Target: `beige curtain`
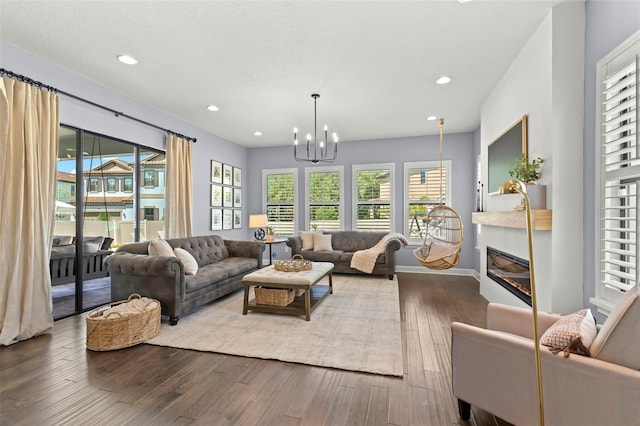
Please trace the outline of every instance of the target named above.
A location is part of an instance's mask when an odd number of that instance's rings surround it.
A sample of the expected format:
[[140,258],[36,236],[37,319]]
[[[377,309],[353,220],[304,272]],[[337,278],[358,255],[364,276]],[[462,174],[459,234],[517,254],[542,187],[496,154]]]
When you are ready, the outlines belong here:
[[0,82],[0,204],[3,208],[0,223],[0,244],[2,248],[0,256],[0,344],[7,345],[41,334],[53,327],[49,259],[53,233],[59,125],[59,103],[57,95],[12,79],[2,78]]
[[169,134],[166,141],[166,197],[165,220],[165,238],[192,237],[192,145],[188,140]]

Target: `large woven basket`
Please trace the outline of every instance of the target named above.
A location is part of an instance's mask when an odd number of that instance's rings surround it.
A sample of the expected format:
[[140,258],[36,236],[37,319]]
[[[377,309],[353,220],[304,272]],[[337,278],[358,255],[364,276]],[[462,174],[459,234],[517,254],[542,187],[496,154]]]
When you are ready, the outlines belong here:
[[[86,318],[87,332],[86,341],[87,349],[95,351],[106,351],[129,347],[143,342],[156,336],[160,332],[161,312],[160,302],[154,299],[143,298],[138,294],[131,294],[127,300],[115,302],[98,308],[90,312]],[[140,299],[140,302],[134,302],[134,299]],[[133,311],[142,307],[137,313]],[[115,306],[120,308],[114,311]],[[131,312],[127,311],[131,307]]]
[[279,271],[290,272],[297,272],[311,270],[312,268],[312,262],[308,260],[305,260],[303,256],[299,254],[295,254],[291,259],[278,261],[274,262],[274,269]]
[[296,293],[294,289],[289,289],[271,288],[260,286],[254,288],[256,304],[276,306],[287,306],[294,300]]

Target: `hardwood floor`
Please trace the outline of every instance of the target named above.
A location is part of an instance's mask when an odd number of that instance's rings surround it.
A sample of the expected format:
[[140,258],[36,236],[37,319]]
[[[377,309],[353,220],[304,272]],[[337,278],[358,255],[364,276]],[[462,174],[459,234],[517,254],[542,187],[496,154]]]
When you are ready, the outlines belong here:
[[108,352],[92,352],[85,349],[85,315],[72,317],[56,322],[53,332],[0,349],[0,424],[25,425],[91,424],[96,425],[172,425],[176,424],[245,425],[502,425],[506,423],[474,407],[471,423],[460,421],[456,402],[451,391],[450,342],[450,322],[457,321],[484,326],[487,302],[478,292],[478,283],[471,277],[399,273],[399,282],[405,371],[402,379],[280,362],[146,345]]

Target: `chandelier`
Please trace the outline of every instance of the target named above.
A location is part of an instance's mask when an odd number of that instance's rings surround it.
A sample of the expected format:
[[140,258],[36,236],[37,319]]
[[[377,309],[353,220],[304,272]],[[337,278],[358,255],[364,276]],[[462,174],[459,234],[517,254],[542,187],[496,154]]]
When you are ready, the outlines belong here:
[[[312,94],[311,96],[314,100],[314,136],[312,140],[311,134],[306,134],[306,156],[298,156],[298,142],[297,135],[298,129],[294,127],[294,157],[296,161],[305,161],[315,164],[323,162],[331,162],[335,161],[337,154],[338,138],[336,133],[332,134],[333,143],[329,143],[328,138],[328,126],[324,124],[324,140],[318,141],[317,136],[317,99],[321,96],[318,94]],[[333,147],[331,156],[329,157],[330,145]]]

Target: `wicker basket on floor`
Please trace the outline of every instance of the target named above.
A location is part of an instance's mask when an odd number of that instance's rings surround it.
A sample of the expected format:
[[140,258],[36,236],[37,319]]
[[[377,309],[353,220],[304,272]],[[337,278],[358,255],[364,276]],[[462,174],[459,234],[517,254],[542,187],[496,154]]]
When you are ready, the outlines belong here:
[[276,306],[287,306],[294,300],[296,293],[294,289],[269,288],[261,286],[258,286],[254,288],[256,304]]
[[[161,312],[160,302],[154,299],[143,298],[145,307],[136,312],[114,312],[112,308],[119,307],[124,309],[134,305],[133,299],[143,299],[137,294],[131,294],[127,300],[115,302],[98,308],[90,312],[86,318],[87,332],[86,341],[87,349],[95,351],[106,351],[129,347],[143,342],[156,336],[160,332]],[[142,306],[142,302],[134,302],[138,306]]]

